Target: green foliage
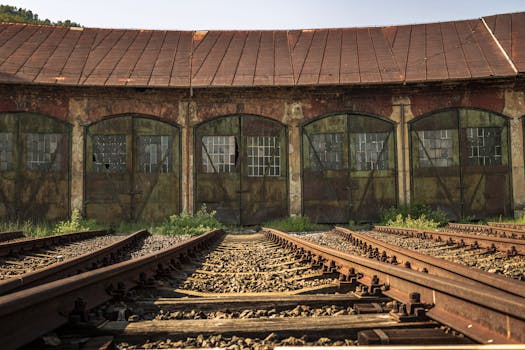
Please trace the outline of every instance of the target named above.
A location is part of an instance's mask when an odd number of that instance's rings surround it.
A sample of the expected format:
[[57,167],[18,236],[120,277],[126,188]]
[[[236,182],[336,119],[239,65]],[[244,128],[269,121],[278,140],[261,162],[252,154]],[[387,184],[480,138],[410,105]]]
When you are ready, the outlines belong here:
[[212,230],[224,228],[223,224],[215,218],[216,212],[214,211],[208,212],[207,208],[204,204],[199,211],[193,215],[184,212],[178,215],[173,215],[169,217],[169,219],[160,225],[152,228],[150,232],[155,233],[169,235],[199,235]]
[[38,14],[33,14],[32,11],[7,5],[0,5],[0,22],[23,23],[38,24],[53,25],[71,27],[80,27],[80,24],[73,22],[69,20],[54,22],[52,22],[48,19],[40,20]]
[[388,225],[389,222],[393,222],[397,220],[399,215],[401,215],[401,219],[405,220],[409,217],[414,218],[420,218],[424,216],[426,220],[429,220],[438,224],[438,226],[445,226],[448,222],[448,218],[446,214],[442,211],[438,209],[434,211],[430,206],[422,204],[413,204],[409,206],[392,207],[382,213],[382,218],[381,222]]
[[6,221],[0,222],[0,232],[22,231],[26,236],[31,237],[39,237],[48,236],[53,234],[53,225],[48,223],[42,223],[36,224],[29,220],[27,220],[22,222],[18,221]]
[[57,223],[53,231],[54,234],[61,234],[75,232],[86,231],[98,229],[101,227],[93,220],[88,220],[82,219],[79,209],[74,209],[71,215],[71,219]]
[[426,218],[425,214],[423,214],[414,220],[409,214],[405,219],[401,213],[396,216],[395,220],[390,220],[385,224],[388,226],[408,228],[417,229],[428,230],[432,230],[438,228],[439,224],[431,219]]
[[287,217],[273,220],[263,223],[263,227],[273,228],[281,231],[294,232],[300,232],[311,231],[324,230],[328,228],[324,225],[313,223],[307,216],[295,216],[293,217]]

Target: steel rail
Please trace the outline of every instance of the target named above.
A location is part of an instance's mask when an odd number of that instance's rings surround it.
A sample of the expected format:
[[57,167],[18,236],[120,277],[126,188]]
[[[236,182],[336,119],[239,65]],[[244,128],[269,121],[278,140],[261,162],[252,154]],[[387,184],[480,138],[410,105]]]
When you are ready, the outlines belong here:
[[369,286],[375,292],[381,291],[385,295],[405,303],[409,315],[417,317],[427,304],[433,306],[426,312],[427,316],[464,334],[475,341],[486,344],[495,343],[525,343],[525,299],[512,294],[482,286],[474,286],[446,278],[408,269],[346,253],[295,237],[276,230],[264,228],[268,238],[280,245],[303,252],[325,266],[337,269],[341,275],[341,279],[355,283],[359,278],[359,283]]
[[[501,223],[492,223],[492,225],[465,224],[459,223],[449,223],[447,228],[454,230],[472,232],[491,234],[504,238],[525,239],[525,232],[523,229],[515,228],[501,225]],[[517,224],[513,224],[514,226]]]
[[93,230],[91,231],[75,232],[73,233],[29,239],[13,242],[4,243],[0,244],[0,257],[8,255],[50,246],[52,245],[63,244],[104,235],[110,234],[110,230]]
[[24,233],[21,231],[11,231],[9,232],[0,232],[0,242],[2,242],[10,240],[19,238],[24,237]]
[[480,285],[509,292],[521,297],[525,297],[525,282],[515,280],[499,275],[480,270],[469,268],[463,265],[414,251],[381,241],[372,237],[340,227],[335,227],[336,232],[353,243],[361,245],[365,244],[368,249],[377,249],[378,260],[383,254],[390,258],[395,257],[397,264],[434,275],[449,278],[461,282],[469,283],[473,285]]
[[448,231],[438,231],[414,229],[385,226],[374,226],[374,230],[380,232],[406,235],[416,237],[427,238],[452,244],[468,245],[475,246],[489,250],[496,250],[506,252],[510,254],[518,254],[525,255],[525,240],[496,237],[481,235],[476,235],[452,232]]
[[525,223],[521,223],[503,222],[487,222],[488,226],[495,227],[504,228],[517,229],[515,230],[525,231]]
[[106,265],[115,260],[117,254],[121,251],[127,249],[141,239],[149,235],[149,232],[145,230],[140,230],[112,244],[92,252],[87,253],[72,259],[50,265],[37,270],[0,281],[0,295],[33,287],[84,272],[84,271],[96,269],[102,264]]
[[169,248],[135,259],[109,266],[13,293],[0,297],[0,337],[3,349],[15,349],[66,323],[72,314],[77,318],[84,318],[88,310],[109,300],[115,296],[125,295],[126,291],[135,286],[148,283],[148,279],[156,274],[164,274],[170,272],[170,267],[184,261],[196,251],[210,244],[225,233],[221,230],[215,230],[175,245]]

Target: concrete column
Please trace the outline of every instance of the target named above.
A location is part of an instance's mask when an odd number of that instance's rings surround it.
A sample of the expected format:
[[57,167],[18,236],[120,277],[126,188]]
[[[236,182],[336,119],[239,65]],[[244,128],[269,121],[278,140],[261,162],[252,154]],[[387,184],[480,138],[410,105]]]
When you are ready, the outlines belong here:
[[392,112],[390,119],[396,122],[396,136],[397,158],[398,195],[399,205],[409,205],[411,200],[410,196],[411,190],[410,185],[411,181],[410,176],[410,159],[409,136],[408,122],[414,117],[411,110],[411,102],[408,97],[394,96],[392,99]]
[[290,216],[302,215],[302,190],[301,167],[301,155],[300,151],[301,147],[300,128],[300,122],[303,118],[302,106],[300,102],[291,102],[289,103],[285,103],[285,115],[283,120],[288,126],[288,155],[289,199],[289,212]]
[[193,180],[194,166],[194,141],[193,128],[192,126],[197,119],[195,102],[187,101],[179,101],[179,114],[177,120],[178,123],[181,127],[181,198],[182,210],[188,213],[194,213],[194,184]]
[[88,122],[87,107],[87,99],[69,99],[69,113],[68,117],[69,121],[73,126],[71,138],[72,138],[71,161],[71,171],[70,196],[71,210],[77,209],[83,212],[84,204],[84,152],[85,126]]
[[505,107],[503,113],[507,116],[511,118],[509,125],[510,129],[510,146],[512,169],[512,183],[513,193],[514,213],[515,217],[519,217],[525,215],[525,178],[524,157],[523,128],[521,117],[525,115],[525,93],[522,91],[507,90],[505,93]]

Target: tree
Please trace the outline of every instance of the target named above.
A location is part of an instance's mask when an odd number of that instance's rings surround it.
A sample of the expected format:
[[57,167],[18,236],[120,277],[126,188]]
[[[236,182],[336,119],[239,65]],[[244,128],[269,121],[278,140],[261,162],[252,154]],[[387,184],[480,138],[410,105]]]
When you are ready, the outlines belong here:
[[70,21],[69,19],[64,21],[52,22],[48,19],[40,20],[38,14],[33,14],[32,10],[28,10],[7,5],[0,5],[0,22],[23,23],[40,24],[55,25],[59,26],[76,27],[80,27],[81,25],[75,22]]

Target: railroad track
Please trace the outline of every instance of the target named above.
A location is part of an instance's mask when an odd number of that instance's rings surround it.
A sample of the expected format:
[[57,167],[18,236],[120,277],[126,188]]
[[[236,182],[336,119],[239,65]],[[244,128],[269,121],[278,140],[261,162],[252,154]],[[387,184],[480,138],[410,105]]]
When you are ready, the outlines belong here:
[[510,255],[525,255],[525,240],[519,239],[497,237],[484,235],[485,234],[470,234],[438,230],[425,230],[415,229],[384,226],[374,226],[374,230],[379,232],[390,233],[412,237],[426,238],[431,239],[451,245],[468,246],[476,248],[483,248],[490,252],[499,251],[506,252]]
[[[218,230],[178,244],[170,249],[0,297],[0,336],[7,348],[17,347],[67,323],[58,334],[74,331],[85,338],[90,335],[89,345],[114,342],[122,348],[142,347],[147,337],[150,341],[144,346],[162,348],[213,346],[256,349],[267,349],[276,346],[373,344],[390,343],[456,343],[476,341],[483,344],[525,342],[525,305],[523,297],[484,285],[416,271],[388,263],[344,253],[273,230],[265,229],[264,235],[226,236]],[[453,332],[445,333],[443,327],[449,327],[469,337],[458,336]],[[49,315],[45,321],[33,318],[34,314]]]
[[16,239],[19,239],[24,237],[24,235],[22,231],[12,231],[8,232],[0,232],[0,243]]
[[525,240],[525,224],[502,223],[494,222],[490,222],[489,225],[468,224],[456,223],[449,223],[446,228],[457,231],[460,231],[477,234],[484,234],[503,238],[518,239]]

